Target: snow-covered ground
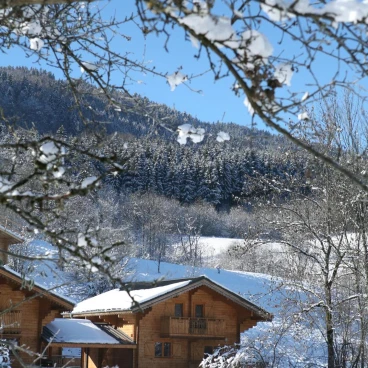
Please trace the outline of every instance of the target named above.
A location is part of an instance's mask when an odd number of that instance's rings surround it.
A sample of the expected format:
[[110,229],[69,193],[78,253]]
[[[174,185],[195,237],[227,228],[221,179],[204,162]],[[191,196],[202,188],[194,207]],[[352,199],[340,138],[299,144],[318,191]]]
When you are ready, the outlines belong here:
[[[127,273],[125,281],[147,281],[161,279],[174,279],[201,276],[199,275],[205,275],[216,282],[254,302],[259,304],[264,308],[273,311],[272,303],[268,303],[270,292],[278,283],[268,275],[238,271],[218,270],[213,268],[197,267],[161,262],[160,267],[160,272],[158,272],[158,265],[156,261],[133,258],[131,258],[126,267]],[[49,243],[41,240],[35,240],[29,244],[28,249],[35,256],[41,259],[32,262],[32,266],[28,275],[36,282],[48,288],[56,289],[59,285],[58,292],[64,294],[68,292],[67,283],[70,281],[67,274],[61,270],[58,264],[58,249]],[[216,250],[217,254],[231,245],[234,239],[222,238],[201,238],[202,244],[206,244]],[[276,300],[273,304],[277,304]]]
[[[285,290],[279,288],[281,280],[277,279],[265,274],[218,269],[209,267],[194,267],[192,266],[161,262],[158,273],[158,263],[153,260],[131,258],[125,266],[126,274],[124,281],[148,281],[160,279],[175,279],[193,277],[204,275],[227,288],[259,305],[274,314],[277,309],[274,305],[279,305]],[[64,295],[68,295],[70,288],[70,278],[68,274],[61,269],[58,262],[59,256],[57,248],[45,241],[41,240],[35,240],[28,244],[27,252],[33,255],[37,259],[29,263],[29,272],[26,274],[37,283],[49,289],[52,289]],[[225,251],[236,242],[242,243],[241,239],[202,237],[199,242],[205,248],[208,254],[217,255]],[[77,302],[81,300],[74,296]],[[278,249],[277,243],[274,249]]]
[[273,314],[275,306],[280,300],[279,295],[275,295],[270,299],[270,294],[279,284],[278,280],[274,279],[268,275],[238,271],[218,270],[213,268],[195,267],[161,262],[160,267],[160,274],[158,271],[158,266],[156,261],[146,260],[132,258],[127,265],[128,273],[126,281],[148,281],[160,279],[173,279],[193,277],[204,275],[216,282],[236,293],[257,304]]
[[190,247],[189,243],[192,242],[192,248],[197,247],[196,252],[202,263],[203,264],[211,266],[215,266],[219,262],[221,255],[226,254],[230,247],[237,246],[241,246],[244,242],[244,240],[239,238],[228,238],[208,237],[188,238],[184,236],[183,237],[180,242],[177,237],[173,237],[171,247],[171,253],[174,259],[185,259],[184,252],[185,254],[184,248],[186,248],[186,252],[189,252]]
[[[161,262],[159,273],[156,261],[131,258],[126,267],[126,277],[124,281],[148,281],[160,279],[177,279],[204,275],[274,314],[274,321],[260,324],[243,334],[243,342],[247,348],[240,349],[234,359],[246,359],[251,360],[253,351],[262,351],[266,359],[273,359],[275,352],[281,359],[277,367],[289,366],[302,367],[309,366],[324,367],[324,360],[323,341],[320,334],[316,329],[309,327],[302,321],[293,321],[292,313],[288,315],[284,314],[284,308],[291,293],[299,293],[283,286],[282,280],[273,278],[269,275],[247,272],[233,271],[204,267],[197,267]],[[46,242],[38,240],[33,242],[29,246],[33,254],[47,259],[33,262],[33,269],[28,276],[33,277],[36,282],[48,288],[54,288],[59,285],[62,285],[56,289],[59,293],[67,294],[68,287],[64,284],[68,283],[68,275],[58,268],[58,252],[53,246]],[[207,247],[211,247],[212,254],[219,254],[227,249],[235,239],[203,238],[201,240]],[[275,249],[280,250],[276,243]]]
[[59,293],[68,297],[70,279],[66,273],[61,270],[59,263],[59,254],[58,249],[48,242],[41,240],[34,240],[26,244],[25,252],[27,256],[35,257],[33,261],[26,261],[25,268],[26,276],[33,280],[36,283],[46,288]]
[[203,257],[213,257],[225,252],[232,246],[238,245],[242,245],[244,243],[244,239],[230,238],[205,237],[200,237],[199,240],[199,244],[203,252]]

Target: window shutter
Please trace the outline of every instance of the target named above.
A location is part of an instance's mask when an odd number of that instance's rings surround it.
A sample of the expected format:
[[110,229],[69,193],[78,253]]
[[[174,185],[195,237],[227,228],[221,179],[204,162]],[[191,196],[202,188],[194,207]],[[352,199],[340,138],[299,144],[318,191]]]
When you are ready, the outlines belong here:
[[192,345],[192,359],[195,360],[202,360],[203,358],[204,350],[203,352],[203,347],[201,346],[196,345]]
[[146,342],[144,346],[144,354],[145,356],[149,356],[154,357],[154,342]]
[[181,357],[181,343],[173,343],[172,351],[173,353],[173,357]]

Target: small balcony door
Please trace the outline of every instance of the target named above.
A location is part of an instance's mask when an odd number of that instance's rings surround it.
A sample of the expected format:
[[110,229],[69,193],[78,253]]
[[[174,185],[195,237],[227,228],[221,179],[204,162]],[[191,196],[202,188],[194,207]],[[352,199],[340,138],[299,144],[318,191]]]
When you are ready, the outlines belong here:
[[183,317],[183,305],[182,303],[178,304],[179,303],[175,304],[175,309],[174,314],[175,312],[175,317],[179,318]]
[[204,305],[202,304],[199,304],[195,305],[195,318],[204,318]]

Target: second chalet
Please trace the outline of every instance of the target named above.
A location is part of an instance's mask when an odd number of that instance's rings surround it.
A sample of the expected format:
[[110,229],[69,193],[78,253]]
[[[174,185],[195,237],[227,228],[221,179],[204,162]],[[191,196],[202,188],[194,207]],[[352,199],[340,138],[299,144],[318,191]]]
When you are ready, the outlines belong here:
[[81,348],[81,368],[97,368],[117,366],[121,368],[172,367],[179,368],[198,367],[205,354],[212,353],[215,348],[240,342],[240,333],[263,321],[272,320],[272,315],[239,295],[203,276],[196,278],[165,281],[153,283],[138,283],[126,284],[123,290],[117,289],[106,292],[77,304],[73,311],[64,315],[64,319],[57,319],[45,326],[42,335],[44,344],[48,346],[50,359],[55,354],[60,354],[61,348]]

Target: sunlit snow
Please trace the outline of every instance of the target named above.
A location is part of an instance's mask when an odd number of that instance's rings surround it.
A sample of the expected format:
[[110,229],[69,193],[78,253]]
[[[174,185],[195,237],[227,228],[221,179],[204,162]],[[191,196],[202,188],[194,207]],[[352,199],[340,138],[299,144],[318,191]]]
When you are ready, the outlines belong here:
[[244,102],[244,104],[248,110],[249,114],[252,116],[253,116],[255,112],[249,101],[247,97],[245,97]]
[[177,86],[181,84],[185,81],[187,80],[187,76],[182,73],[179,71],[176,72],[166,77],[171,89],[171,91],[174,91]]
[[31,38],[30,41],[30,49],[37,51],[40,51],[44,45],[44,41],[39,38]]
[[282,0],[267,0],[263,3],[261,3],[261,7],[263,11],[267,14],[272,21],[283,21],[288,19],[292,17],[294,17],[294,15],[289,13],[287,10],[289,4]]
[[189,280],[180,282],[164,286],[146,289],[134,290],[128,293],[126,290],[114,289],[81,302],[76,305],[72,312],[73,313],[82,313],[86,312],[99,311],[103,312],[115,310],[119,311],[130,310],[136,303],[140,304],[172,291],[183,287],[189,284]]
[[222,142],[230,140],[230,137],[228,133],[221,131],[217,134],[216,140],[219,142]]
[[284,21],[288,18],[296,17],[294,16],[293,11],[300,14],[305,14],[326,15],[330,17],[333,17],[335,22],[347,22],[355,23],[364,20],[368,15],[368,3],[364,1],[350,0],[338,0],[326,2],[321,6],[321,2],[310,3],[310,0],[289,1],[287,2],[283,0],[266,0],[265,4],[261,5],[262,10],[267,14],[272,21]]
[[117,340],[103,331],[94,324],[89,320],[79,319],[72,319],[56,318],[46,326],[54,336],[53,342],[75,343],[92,344],[120,344]]
[[187,142],[187,138],[191,139],[194,143],[200,143],[204,138],[205,130],[202,128],[196,128],[194,127],[190,124],[184,124],[179,126],[178,127],[178,136],[177,140],[181,145],[185,145]]
[[306,91],[301,100],[302,102],[308,99],[309,95],[309,94],[308,90],[307,93]]
[[83,62],[80,64],[84,65],[80,68],[82,73],[86,71],[86,70],[89,71],[96,71],[98,70],[98,66],[96,64],[89,62]]
[[272,55],[273,51],[273,47],[265,35],[261,33],[256,30],[248,30],[242,33],[243,46],[245,47],[248,56],[253,56],[262,57],[265,62],[268,57]]
[[12,188],[12,184],[9,182],[7,178],[0,176],[0,192],[3,193],[11,189]]
[[81,184],[81,188],[83,189],[88,187],[89,186],[93,184],[97,181],[97,177],[95,176],[90,176],[92,177],[88,177],[83,180]]
[[293,71],[292,65],[288,63],[284,63],[277,65],[275,68],[274,76],[279,82],[288,86],[291,86],[291,80],[294,72]]
[[208,40],[215,42],[223,42],[227,46],[235,48],[239,46],[239,42],[237,38],[234,30],[232,27],[230,18],[224,17],[216,17],[209,15],[190,14],[180,19],[179,18],[179,23],[185,25],[194,31],[195,34],[200,35],[205,35]]
[[[126,271],[125,281],[151,281],[161,279],[174,279],[204,275],[228,289],[240,295],[274,314],[274,322],[264,323],[258,323],[257,326],[243,333],[242,342],[245,347],[238,350],[236,359],[246,359],[251,358],[251,350],[246,346],[253,345],[257,348],[263,348],[262,352],[267,358],[271,358],[274,352],[286,359],[296,367],[302,367],[314,362],[323,365],[325,355],[323,351],[324,343],[322,334],[315,328],[306,326],[303,321],[286,320],[293,314],[284,316],[282,307],[293,291],[289,287],[283,286],[282,280],[266,275],[247,272],[231,271],[221,269],[189,266],[161,262],[159,272],[155,261],[131,258],[125,267]],[[125,307],[130,308],[132,301],[126,296],[128,294],[116,289],[104,294],[107,298],[89,299],[83,308],[83,302],[79,303],[75,310],[83,310],[86,306],[91,310],[111,309]],[[144,290],[137,290],[136,301],[145,302],[159,293],[168,292],[168,289],[159,290],[155,288],[150,291]],[[44,281],[46,285],[54,284],[54,278],[50,275],[42,279],[42,274],[37,277],[38,282]],[[226,242],[221,238],[207,238],[207,241],[222,247]],[[47,251],[54,248],[54,256],[57,256],[57,249],[48,244]],[[279,249],[280,244],[274,244],[271,248]],[[42,269],[42,263],[34,269]],[[179,280],[174,287],[181,285]],[[47,244],[43,242],[36,242],[36,244]],[[270,250],[270,245],[266,245],[267,249]],[[64,273],[59,270],[60,274]],[[98,303],[91,302],[93,300]]]
[[45,164],[53,161],[57,158],[57,154],[60,152],[59,147],[57,147],[55,143],[51,141],[52,142],[47,142],[41,145],[40,150],[43,153],[38,157],[39,161]]
[[307,112],[303,112],[303,113],[298,114],[298,119],[301,120],[305,120],[309,119],[309,116]]

